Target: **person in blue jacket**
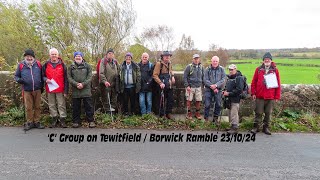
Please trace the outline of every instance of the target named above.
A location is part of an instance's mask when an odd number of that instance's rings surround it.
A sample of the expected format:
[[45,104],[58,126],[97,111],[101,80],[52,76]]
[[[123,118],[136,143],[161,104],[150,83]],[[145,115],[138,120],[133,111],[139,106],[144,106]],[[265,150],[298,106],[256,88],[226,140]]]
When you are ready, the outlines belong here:
[[41,68],[42,67],[39,61],[35,59],[35,55],[33,50],[27,49],[24,54],[24,59],[18,65],[15,74],[15,79],[18,83],[22,84],[22,90],[24,105],[25,105],[26,119],[27,121],[24,126],[24,130],[28,130],[34,128],[42,129],[45,127],[40,124],[40,115],[41,111],[40,107],[41,99],[41,93],[43,88],[43,84]]

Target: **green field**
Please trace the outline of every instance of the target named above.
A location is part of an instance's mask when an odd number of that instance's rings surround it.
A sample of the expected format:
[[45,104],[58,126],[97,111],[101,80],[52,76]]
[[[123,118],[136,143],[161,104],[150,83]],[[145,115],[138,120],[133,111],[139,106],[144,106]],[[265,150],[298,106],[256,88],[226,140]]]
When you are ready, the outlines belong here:
[[[310,64],[311,65],[320,65],[320,59],[276,59],[274,60],[276,64],[278,63],[291,64],[295,65],[299,64],[304,65]],[[243,60],[231,60],[229,61],[233,63],[240,62],[245,62],[258,64],[262,63],[262,59],[245,59]]]
[[[320,65],[320,59],[275,59],[274,60],[280,73],[281,79],[281,84],[320,84],[320,67],[314,67]],[[242,60],[230,60],[229,64],[236,64],[238,68],[247,78],[248,83],[251,83],[252,77],[256,68],[262,63],[262,59],[246,59]],[[185,66],[179,64],[175,64],[173,68],[177,71],[183,71],[185,68]],[[225,72],[228,73],[228,71]]]
[[[293,66],[291,66],[278,64],[277,66],[279,70],[281,78],[281,83],[284,84],[320,84],[320,67],[299,66],[302,65],[320,65],[320,59],[309,59],[305,60],[305,59],[300,60],[294,59],[296,60],[286,59],[278,59],[274,61],[277,63],[289,64]],[[250,81],[251,83],[252,77],[256,67],[260,65],[263,62],[259,59],[254,59],[256,60],[231,60],[229,64],[233,63],[237,65],[239,71],[240,70],[247,78],[249,83]],[[237,64],[237,62],[247,62],[249,63],[241,64]]]

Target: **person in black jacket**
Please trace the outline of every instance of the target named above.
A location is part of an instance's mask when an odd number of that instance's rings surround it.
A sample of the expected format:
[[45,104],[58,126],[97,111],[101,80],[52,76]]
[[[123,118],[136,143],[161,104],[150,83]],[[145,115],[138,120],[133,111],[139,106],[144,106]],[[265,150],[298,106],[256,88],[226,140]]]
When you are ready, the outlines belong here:
[[152,105],[152,88],[153,76],[152,78],[154,66],[153,65],[149,60],[149,56],[146,52],[142,54],[141,58],[141,62],[138,64],[140,68],[141,74],[141,88],[139,94],[139,98],[140,110],[142,115],[151,113]]
[[244,79],[240,71],[238,71],[236,65],[232,64],[228,67],[229,71],[229,75],[227,75],[228,80],[227,78],[226,88],[224,92],[223,90],[223,95],[225,99],[226,107],[231,110],[229,110],[229,120],[231,123],[231,128],[226,132],[232,134],[233,134],[238,132],[239,116],[238,114],[239,110],[240,100],[240,96],[244,87]]

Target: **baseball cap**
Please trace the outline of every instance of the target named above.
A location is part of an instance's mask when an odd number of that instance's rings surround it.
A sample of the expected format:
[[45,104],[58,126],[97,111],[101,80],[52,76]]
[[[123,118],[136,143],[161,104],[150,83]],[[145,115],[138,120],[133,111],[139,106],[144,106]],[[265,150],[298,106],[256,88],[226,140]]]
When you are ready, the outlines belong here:
[[229,65],[228,69],[236,69],[237,68],[235,64],[230,64],[232,65]]
[[198,58],[200,58],[200,55],[198,54],[194,54],[193,57],[193,59]]

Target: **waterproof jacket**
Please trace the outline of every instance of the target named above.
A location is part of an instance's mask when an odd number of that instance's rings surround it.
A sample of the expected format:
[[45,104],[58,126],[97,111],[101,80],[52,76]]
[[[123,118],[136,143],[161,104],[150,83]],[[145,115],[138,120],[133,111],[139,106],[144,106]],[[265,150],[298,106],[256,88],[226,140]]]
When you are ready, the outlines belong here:
[[187,65],[184,71],[184,86],[187,87],[197,88],[202,86],[203,84],[204,70],[201,64],[195,65],[197,64],[192,63],[192,64]]
[[54,79],[59,86],[60,87],[56,89],[51,92],[49,90],[47,82],[46,85],[46,92],[51,93],[61,93],[68,94],[68,89],[69,87],[67,75],[67,68],[65,64],[63,62],[61,58],[59,58],[58,63],[54,64],[55,63],[52,63],[50,59],[43,65],[42,69],[43,79],[45,83],[47,79]]
[[[19,63],[15,73],[15,80],[19,83],[23,85],[23,90],[29,92],[38,90],[43,88],[43,82],[42,78],[41,65],[39,61],[35,60],[33,64],[29,66],[28,66],[26,61],[24,60]],[[40,68],[39,66],[40,64]]]
[[[132,78],[135,89],[135,92],[138,93],[140,91],[141,87],[141,76],[140,69],[138,65],[132,61],[131,60],[132,72]],[[125,88],[125,73],[127,68],[126,65],[126,61],[124,61],[121,66],[120,73],[120,92],[123,93]]]
[[205,91],[211,91],[210,86],[214,84],[216,84],[218,89],[221,90],[224,88],[225,84],[226,74],[224,68],[221,66],[219,66],[215,68],[211,67],[213,66],[211,65],[208,67],[207,67],[204,73],[204,79],[205,87]]
[[151,92],[152,90],[153,80],[153,76],[152,78],[154,67],[152,63],[148,61],[146,64],[144,64],[141,62],[138,64],[140,68],[141,74],[141,87],[140,92]]
[[229,96],[227,96],[229,99],[231,103],[240,103],[240,96],[243,90],[244,86],[244,79],[241,72],[237,70],[237,73],[234,75],[227,75],[226,90],[228,93],[229,91]]
[[251,84],[251,93],[252,95],[256,95],[256,98],[265,99],[276,99],[276,100],[280,99],[281,90],[280,77],[279,72],[274,62],[271,62],[271,65],[267,74],[274,73],[276,75],[279,87],[277,88],[275,88],[267,89],[264,78],[264,76],[266,73],[265,65],[263,64],[260,66],[256,68]]
[[[75,63],[77,62],[73,62],[68,69],[68,80],[72,87],[72,97],[75,98],[77,98],[92,97],[91,90],[92,69],[90,65],[91,64],[86,63],[84,59],[83,62],[80,64]],[[82,83],[83,85],[83,89],[78,89],[77,86],[78,83]]]
[[109,82],[110,84],[110,88],[115,88],[116,92],[119,92],[119,77],[120,67],[116,59],[108,60],[107,58],[103,58],[100,63],[99,74],[99,80],[101,84],[106,84],[104,83]]

